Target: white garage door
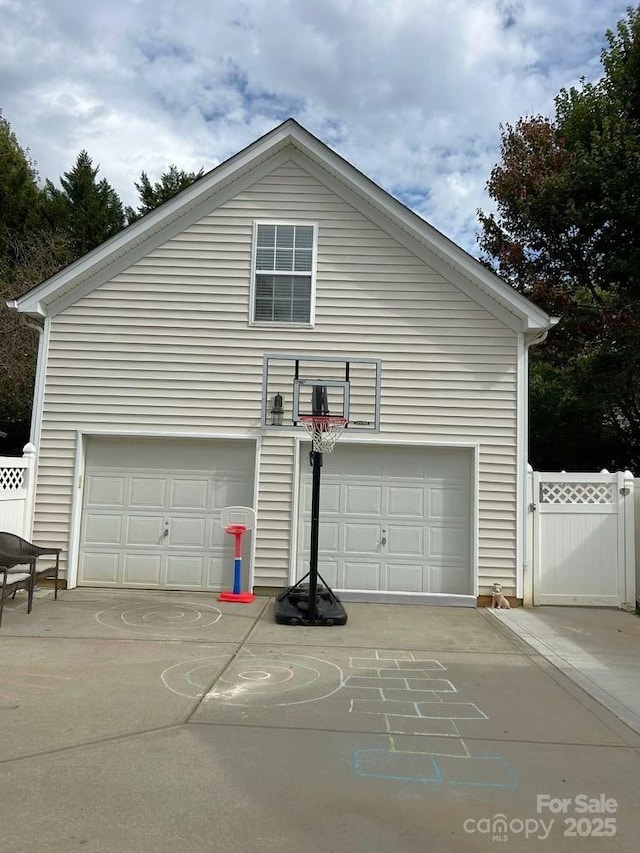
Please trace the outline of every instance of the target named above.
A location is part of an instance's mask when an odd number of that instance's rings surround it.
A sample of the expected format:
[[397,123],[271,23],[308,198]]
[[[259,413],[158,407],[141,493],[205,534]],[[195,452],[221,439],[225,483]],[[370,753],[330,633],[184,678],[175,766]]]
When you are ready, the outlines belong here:
[[[79,569],[79,584],[93,586],[217,590],[231,587],[233,570],[233,541],[220,527],[221,508],[231,505],[253,505],[255,446],[253,442],[212,440],[204,441],[169,439],[91,438],[88,445],[84,492]],[[245,550],[245,565],[249,564],[249,553]]]
[[[464,449],[429,449],[383,446],[374,447],[343,444],[323,456],[319,543],[319,570],[328,584],[337,590],[362,590],[382,592],[472,594],[471,547],[471,491],[472,453]],[[301,515],[299,523],[298,578],[308,571],[310,537],[311,469],[308,463],[307,445],[303,445],[301,456]]]

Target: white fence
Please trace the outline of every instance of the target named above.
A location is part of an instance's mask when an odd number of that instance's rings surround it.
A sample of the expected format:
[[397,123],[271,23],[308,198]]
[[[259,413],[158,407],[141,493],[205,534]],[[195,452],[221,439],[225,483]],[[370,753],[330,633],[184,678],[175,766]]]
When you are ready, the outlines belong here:
[[635,609],[636,589],[634,478],[630,472],[590,474],[544,473],[529,471],[529,557],[533,571],[533,604],[548,604],[594,606],[613,606],[628,609]]
[[35,494],[36,450],[32,444],[27,444],[24,449],[22,457],[0,457],[0,530],[17,534],[25,538],[30,539]]

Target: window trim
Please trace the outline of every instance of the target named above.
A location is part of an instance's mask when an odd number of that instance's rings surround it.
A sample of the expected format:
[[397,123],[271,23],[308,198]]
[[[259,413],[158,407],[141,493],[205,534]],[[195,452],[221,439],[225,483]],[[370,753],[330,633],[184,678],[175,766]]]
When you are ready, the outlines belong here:
[[[304,220],[276,219],[260,219],[253,222],[250,298],[249,313],[249,325],[264,328],[314,328],[315,322],[316,282],[318,227],[318,223],[314,221]],[[258,227],[264,225],[276,226],[280,225],[313,227],[312,254],[310,278],[311,283],[310,298],[310,312],[308,321],[279,321],[257,320],[255,315],[257,261],[257,245]],[[303,275],[307,274],[298,272],[292,274]]]

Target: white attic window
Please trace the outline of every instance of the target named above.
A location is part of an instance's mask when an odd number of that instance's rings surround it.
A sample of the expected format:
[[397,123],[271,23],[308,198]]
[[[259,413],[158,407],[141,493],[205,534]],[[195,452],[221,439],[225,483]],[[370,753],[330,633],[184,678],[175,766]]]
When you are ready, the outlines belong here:
[[255,231],[253,297],[253,323],[309,324],[313,322],[313,307],[315,275],[316,225],[289,223],[256,223]]

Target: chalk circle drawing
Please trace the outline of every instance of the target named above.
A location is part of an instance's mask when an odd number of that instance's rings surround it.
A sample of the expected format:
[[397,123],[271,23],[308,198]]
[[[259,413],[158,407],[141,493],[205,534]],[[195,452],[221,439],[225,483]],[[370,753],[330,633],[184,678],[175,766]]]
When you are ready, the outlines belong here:
[[129,633],[161,636],[173,638],[186,635],[193,631],[207,628],[218,622],[223,615],[217,607],[205,604],[163,599],[154,603],[150,601],[127,608],[117,605],[98,612],[95,617],[98,622],[112,629]]
[[205,701],[226,705],[260,707],[276,707],[302,704],[327,698],[342,688],[343,672],[336,664],[311,656],[285,653],[275,656],[243,655],[234,660],[224,671],[219,679],[205,697]]
[[196,699],[204,697],[227,660],[229,656],[212,656],[195,659],[185,660],[168,668],[162,672],[161,679],[165,686],[174,693],[183,697]]

